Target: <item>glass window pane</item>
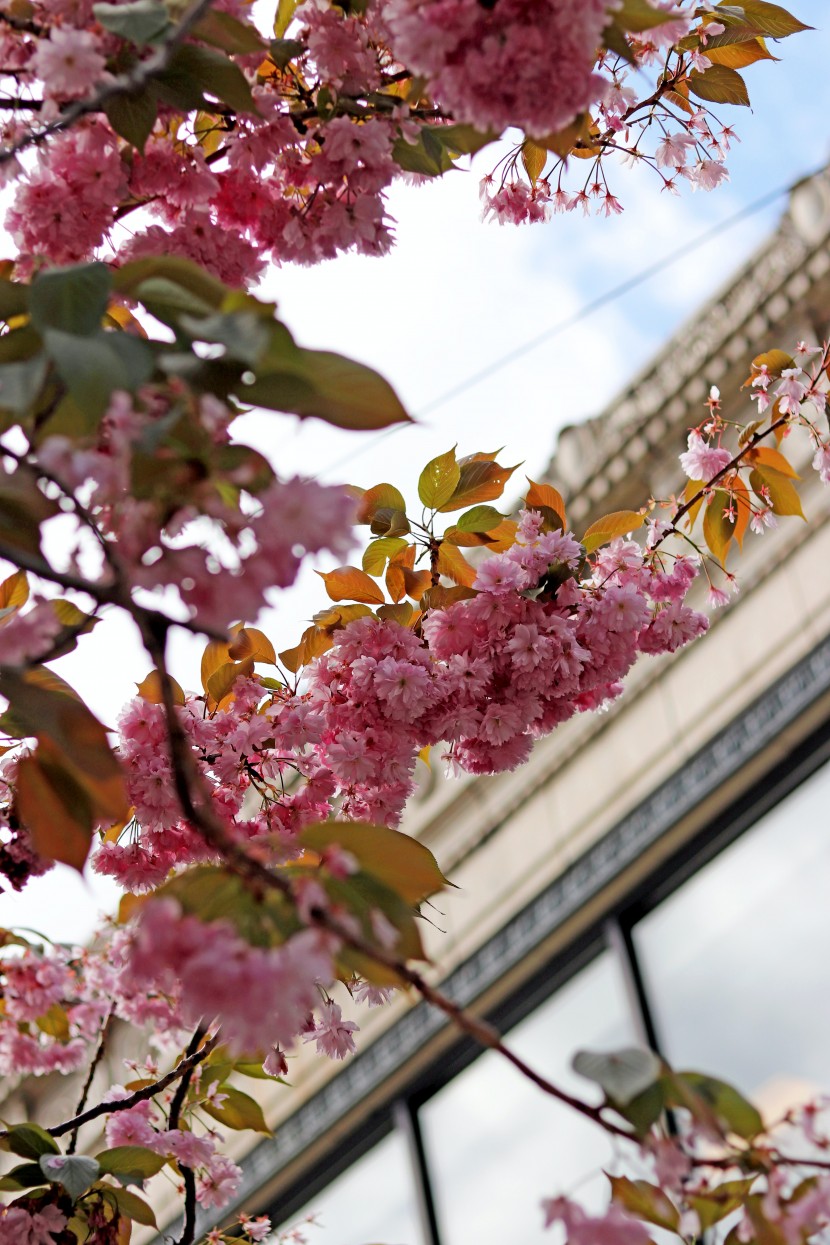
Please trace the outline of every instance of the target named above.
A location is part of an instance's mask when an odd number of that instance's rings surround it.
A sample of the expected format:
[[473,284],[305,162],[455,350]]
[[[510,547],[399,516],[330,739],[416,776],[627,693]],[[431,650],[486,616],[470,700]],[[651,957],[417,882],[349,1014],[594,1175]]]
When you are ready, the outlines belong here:
[[[494,1053],[488,1051],[422,1108],[420,1117],[441,1230],[442,1245],[502,1245],[511,1240],[527,1245],[550,1245],[550,1233],[542,1231],[541,1199],[561,1193],[574,1193],[587,1205],[604,1197],[605,1183],[597,1173],[612,1160],[611,1144],[596,1127],[555,1102]],[[612,958],[605,953],[506,1036],[509,1045],[534,1068],[558,1084],[596,1102],[590,1084],[570,1071],[569,1062],[576,1048],[611,1049],[634,1043],[621,982]]]
[[315,1226],[303,1231],[310,1245],[366,1245],[379,1241],[386,1245],[424,1245],[418,1218],[416,1197],[412,1182],[406,1142],[400,1134],[393,1133],[358,1161],[282,1225],[283,1229],[300,1222],[309,1215],[315,1215]]
[[830,965],[826,954],[830,929],[830,843],[826,813],[830,787],[830,767],[824,767],[643,920],[633,934],[666,1055],[675,1065],[710,1072],[734,1083],[770,1114],[830,1082],[830,1058],[826,1038],[830,1025]]

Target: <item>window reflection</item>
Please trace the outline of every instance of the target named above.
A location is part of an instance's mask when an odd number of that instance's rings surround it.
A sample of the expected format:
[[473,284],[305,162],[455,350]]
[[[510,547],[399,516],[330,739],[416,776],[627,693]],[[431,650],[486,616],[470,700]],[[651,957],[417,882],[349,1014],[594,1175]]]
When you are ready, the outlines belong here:
[[666,1055],[676,1065],[710,1072],[732,1081],[770,1114],[830,1082],[830,1057],[825,1039],[830,1023],[830,972],[826,951],[830,926],[830,847],[826,812],[830,786],[830,768],[824,767],[634,928],[634,939]]
[[284,1230],[311,1215],[315,1216],[314,1225],[302,1231],[310,1245],[425,1245],[420,1229],[405,1140],[398,1134],[393,1133],[357,1162],[281,1226]]
[[[597,1173],[612,1160],[611,1145],[595,1126],[557,1104],[494,1053],[486,1053],[421,1108],[420,1118],[440,1224],[442,1245],[502,1245],[509,1240],[528,1245],[550,1245],[550,1233],[542,1231],[541,1199],[563,1192],[574,1192],[589,1205],[605,1186]],[[611,1049],[634,1042],[621,983],[611,956],[603,954],[507,1036],[508,1044],[534,1068],[587,1100],[593,1087],[570,1071],[569,1062],[576,1048]]]

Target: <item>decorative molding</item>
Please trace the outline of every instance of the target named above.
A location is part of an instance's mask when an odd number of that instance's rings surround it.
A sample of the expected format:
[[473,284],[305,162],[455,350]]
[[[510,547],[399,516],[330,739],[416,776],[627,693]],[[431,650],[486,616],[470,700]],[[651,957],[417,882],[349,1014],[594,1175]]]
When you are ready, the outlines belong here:
[[[703,747],[692,760],[659,787],[443,981],[441,988],[462,1006],[470,1006],[585,905],[598,895],[676,824],[746,766],[825,694],[830,692],[830,636]],[[244,1206],[271,1177],[316,1142],[412,1058],[448,1023],[440,1012],[421,1002],[394,1024],[282,1124],[274,1138],[259,1143],[242,1162],[243,1178],[235,1203],[220,1214],[199,1215],[196,1236],[226,1220],[235,1208]],[[164,1233],[178,1235],[175,1224]]]

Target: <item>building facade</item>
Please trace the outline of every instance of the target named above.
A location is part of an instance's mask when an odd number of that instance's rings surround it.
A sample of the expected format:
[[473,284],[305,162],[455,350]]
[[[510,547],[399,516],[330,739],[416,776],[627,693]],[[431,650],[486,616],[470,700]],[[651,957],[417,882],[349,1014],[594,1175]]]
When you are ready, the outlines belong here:
[[[830,835],[826,826],[830,787],[830,496],[806,468],[803,498],[807,524],[791,518],[761,538],[748,538],[739,566],[740,592],[715,618],[707,638],[669,659],[643,659],[628,678],[626,693],[607,713],[569,721],[537,745],[528,764],[514,774],[450,780],[427,770],[403,828],[426,843],[456,887],[425,912],[429,973],[455,1000],[495,1023],[518,1052],[548,1077],[587,1096],[591,1088],[568,1069],[574,1050],[649,1044],[677,1067],[698,1068],[732,1081],[770,1112],[830,1084],[824,1013],[829,1021]],[[308,1230],[309,1245],[499,1245],[543,1242],[540,1199],[563,1191],[595,1197],[601,1170],[616,1161],[609,1142],[530,1085],[494,1054],[483,1054],[424,1003],[402,995],[391,1007],[362,1013],[359,1054],[340,1066],[300,1056],[291,1065],[292,1089],[255,1082],[275,1135],[242,1152],[243,1181],[236,1207],[286,1225],[316,1210],[322,1227]],[[726,418],[748,418],[744,382],[751,356],[769,347],[825,338],[830,330],[830,176],[823,174],[797,186],[778,228],[725,290],[698,314],[603,414],[561,434],[548,477],[564,494],[577,532],[599,515],[675,491],[687,429],[700,423],[710,384],[720,385]]]

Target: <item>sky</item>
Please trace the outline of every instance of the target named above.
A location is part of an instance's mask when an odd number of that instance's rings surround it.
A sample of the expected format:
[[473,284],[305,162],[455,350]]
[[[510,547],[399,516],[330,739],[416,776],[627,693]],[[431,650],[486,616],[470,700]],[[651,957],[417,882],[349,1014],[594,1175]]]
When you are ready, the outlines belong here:
[[[753,107],[724,109],[720,115],[741,137],[728,159],[731,181],[709,194],[684,189],[680,198],[661,192],[657,176],[644,169],[616,169],[610,186],[625,208],[621,217],[584,219],[580,212],[556,216],[544,225],[513,227],[481,222],[478,182],[496,161],[484,151],[471,168],[422,186],[396,185],[389,199],[398,241],[391,255],[378,260],[349,255],[313,268],[287,266],[270,270],[260,287],[303,346],[336,350],[378,368],[394,386],[417,423],[385,434],[343,433],[318,421],[260,413],[238,421],[238,438],[265,451],[281,475],[299,474],[366,487],[389,480],[414,499],[418,472],[429,459],[457,444],[459,454],[504,447],[500,460],[537,479],[551,458],[559,429],[601,411],[689,316],[719,288],[775,227],[787,202],[785,198],[727,228],[728,219],[764,196],[817,169],[830,158],[830,0],[787,0],[788,8],[817,31],[791,37],[776,48],[783,61],[753,65],[745,72]],[[150,667],[129,624],[110,618],[56,666],[109,727]],[[18,896],[0,895],[0,925],[25,924],[61,940],[86,937],[100,908],[114,902],[110,887],[60,866]],[[312,614],[327,603],[318,578],[309,570],[258,622],[281,649],[294,644]],[[598,298],[710,231],[710,241],[594,313],[559,331]],[[179,632],[172,646],[172,671],[185,687],[198,688],[199,646]],[[545,333],[547,340],[479,381],[476,375]]]

